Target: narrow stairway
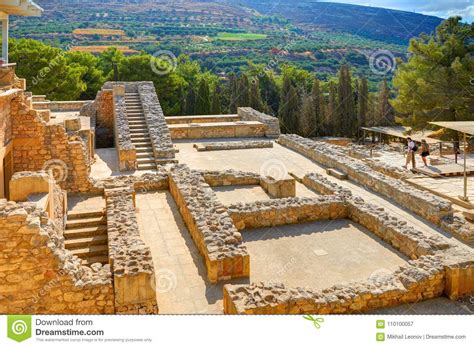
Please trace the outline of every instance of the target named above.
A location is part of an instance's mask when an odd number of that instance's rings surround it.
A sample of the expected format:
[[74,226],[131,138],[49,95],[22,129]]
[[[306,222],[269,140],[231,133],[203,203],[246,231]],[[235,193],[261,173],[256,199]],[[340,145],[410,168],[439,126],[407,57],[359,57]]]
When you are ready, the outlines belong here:
[[131,134],[132,142],[136,149],[137,155],[138,170],[156,170],[157,168],[156,161],[154,155],[148,127],[146,121],[140,97],[138,93],[127,93],[125,97],[128,122]]
[[90,265],[94,263],[100,263],[104,264],[108,263],[108,244],[106,218],[104,211],[96,211],[94,212],[68,213],[67,218],[66,229],[64,233],[65,243],[65,248],[71,251],[71,253],[83,259],[83,265]]

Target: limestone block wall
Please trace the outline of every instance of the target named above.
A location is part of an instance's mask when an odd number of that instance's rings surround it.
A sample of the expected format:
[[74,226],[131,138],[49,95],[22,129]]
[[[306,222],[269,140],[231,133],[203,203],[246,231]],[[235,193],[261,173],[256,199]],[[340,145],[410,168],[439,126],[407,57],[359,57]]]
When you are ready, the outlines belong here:
[[257,111],[252,108],[248,107],[238,107],[238,114],[242,120],[247,121],[258,121],[266,125],[265,136],[268,137],[278,137],[280,134],[279,118],[271,116]]
[[170,191],[197,247],[204,258],[209,280],[213,283],[222,280],[238,277],[248,277],[250,271],[249,267],[250,263],[248,251],[242,242],[242,238],[232,221],[226,209],[219,201],[216,195],[198,171],[191,170],[185,165],[176,165],[171,169],[170,178]]
[[18,97],[12,100],[11,104],[13,147],[13,161],[14,171],[36,171],[53,169],[62,188],[74,192],[86,192],[91,188],[90,173],[90,156],[86,145],[82,139],[73,132],[67,132],[62,124],[48,124],[39,116],[37,111],[30,108],[30,103],[22,92]]
[[280,179],[275,179],[269,176],[260,178],[260,184],[265,191],[273,198],[281,198],[296,197],[296,181],[292,176],[287,175],[287,176]]
[[323,220],[339,219],[346,218],[348,214],[347,206],[343,198],[336,196],[322,196],[313,198],[288,198],[267,200],[250,203],[241,203],[233,204],[228,207],[228,211],[237,229],[241,230],[245,229],[269,227]]
[[130,187],[121,187],[123,188],[105,189],[109,253],[109,259],[114,280],[115,312],[122,314],[153,314],[158,313],[158,307],[156,297],[155,275],[151,252],[141,239],[134,204],[134,197],[135,191]]
[[167,190],[169,187],[169,178],[168,171],[163,167],[158,167],[157,171],[152,173],[146,173],[139,176],[130,176],[132,175],[111,177],[98,181],[94,181],[94,187],[93,192],[102,193],[107,189],[123,187],[132,187],[136,191],[143,193],[150,191]]
[[96,264],[90,267],[82,266],[80,259],[73,255],[64,248],[64,240],[59,229],[53,224],[44,211],[39,210],[32,203],[17,203],[0,200],[0,251],[2,255],[0,259],[0,314],[114,314],[114,295],[109,265]]
[[157,95],[154,86],[152,82],[142,82],[138,84],[137,89],[140,96],[145,117],[148,127],[148,129],[154,152],[155,158],[160,160],[167,159],[171,160],[175,158],[175,152],[171,138],[171,134],[169,129]]
[[259,174],[248,172],[239,171],[239,170],[228,169],[223,171],[213,170],[203,170],[199,172],[203,177],[206,183],[212,187],[221,186],[248,185],[259,185],[261,178]]
[[266,148],[273,148],[273,142],[267,140],[263,141],[255,140],[245,140],[243,141],[238,141],[216,142],[210,142],[195,144],[193,146],[198,152],[205,151],[231,150],[245,149]]
[[274,284],[224,285],[224,312],[228,314],[334,314],[357,313],[435,298],[442,295],[445,287],[446,276],[443,265],[438,256],[425,256],[415,261],[411,261],[390,274],[386,274],[363,281],[351,283],[346,285],[338,285],[321,290],[314,290],[307,288],[287,288],[283,285]]
[[83,106],[90,101],[51,101],[49,105],[49,107],[50,111],[57,112],[79,111],[80,111]]
[[19,92],[16,90],[8,90],[10,91],[0,92],[0,149],[8,144],[12,139],[12,123],[11,110],[10,103],[11,105],[11,100],[17,96]]
[[329,144],[316,142],[296,135],[282,135],[277,142],[300,153],[328,167],[334,168],[348,175],[349,179],[387,197],[426,219],[436,224],[440,225],[443,218],[452,215],[453,211],[449,202],[434,195],[428,192],[419,190],[406,183],[375,171],[363,162],[359,160],[348,157]]

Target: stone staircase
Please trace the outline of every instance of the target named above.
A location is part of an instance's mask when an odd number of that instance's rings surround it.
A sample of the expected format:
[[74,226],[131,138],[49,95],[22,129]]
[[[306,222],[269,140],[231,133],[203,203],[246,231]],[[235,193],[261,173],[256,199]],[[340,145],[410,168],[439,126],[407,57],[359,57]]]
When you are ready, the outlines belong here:
[[65,248],[71,251],[71,253],[83,259],[83,265],[90,265],[94,263],[100,263],[104,264],[108,263],[108,238],[105,211],[100,211],[86,212],[76,213],[70,212],[67,216],[66,230],[64,232],[65,244]]
[[132,142],[136,149],[137,157],[138,170],[156,170],[157,168],[156,162],[151,141],[149,134],[149,131],[144,114],[139,93],[126,93],[125,97],[127,116],[131,134]]

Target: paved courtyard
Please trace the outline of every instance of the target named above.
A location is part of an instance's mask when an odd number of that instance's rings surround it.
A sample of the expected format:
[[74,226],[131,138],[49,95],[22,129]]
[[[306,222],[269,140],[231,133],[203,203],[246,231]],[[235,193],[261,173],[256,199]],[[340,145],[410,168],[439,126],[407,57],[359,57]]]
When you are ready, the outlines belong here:
[[406,257],[374,236],[364,228],[348,220],[334,220],[251,230],[246,230],[242,232],[245,244],[249,251],[251,262],[251,282],[273,282],[282,283],[290,287],[308,287],[322,289],[333,285],[366,279],[372,276],[391,272],[408,261]]

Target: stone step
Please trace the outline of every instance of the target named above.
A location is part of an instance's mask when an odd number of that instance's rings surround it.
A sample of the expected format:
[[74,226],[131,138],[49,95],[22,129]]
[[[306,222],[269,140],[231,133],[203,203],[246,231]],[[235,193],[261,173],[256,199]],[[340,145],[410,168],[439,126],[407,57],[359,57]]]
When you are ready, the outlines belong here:
[[155,159],[154,156],[150,156],[143,158],[138,158],[137,156],[137,163],[140,167],[141,164],[153,164],[155,163]]
[[67,220],[74,220],[86,218],[103,217],[105,212],[103,209],[101,210],[92,211],[82,212],[68,212],[67,215]]
[[129,119],[129,128],[131,129],[144,128],[148,129],[147,124],[145,120],[136,121],[132,120],[131,122]]
[[73,255],[75,255],[79,257],[88,257],[102,255],[107,255],[108,253],[108,246],[106,245],[92,245],[92,246],[81,248],[74,249],[70,251]]
[[151,142],[148,134],[131,134],[132,143],[133,141],[140,142]]
[[152,146],[151,142],[138,142],[132,141],[132,142],[136,148],[150,148],[151,150]]
[[105,225],[106,223],[106,218],[104,217],[91,217],[93,218],[76,219],[78,220],[67,221],[66,225],[66,229],[83,228],[87,227],[91,227],[101,225]]
[[155,159],[155,163],[159,165],[173,164],[177,164],[178,162],[178,160],[176,159]]
[[137,170],[141,171],[146,170],[155,170],[157,169],[157,165],[155,164],[145,164],[141,165],[138,165],[138,166]]
[[148,151],[138,152],[137,150],[137,159],[148,158],[152,157],[154,160],[154,154],[152,150]]
[[107,241],[108,239],[107,235],[94,235],[96,236],[92,236],[81,238],[77,238],[65,240],[65,248],[70,250],[82,248],[85,248],[98,245],[107,245]]
[[151,147],[137,147],[135,144],[136,150],[136,152],[139,153],[153,153],[153,149],[151,145],[149,146]]
[[347,180],[347,174],[341,172],[335,169],[331,168],[330,168],[326,170],[326,172],[327,174],[337,178],[341,180]]
[[144,134],[148,134],[148,128],[146,126],[143,126],[139,127],[130,127],[130,133],[133,134],[139,134],[143,133]]
[[105,225],[98,225],[100,226],[96,226],[81,228],[69,229],[64,231],[64,236],[66,239],[77,238],[81,238],[93,236],[98,235],[106,235],[107,233],[107,226]]
[[130,118],[141,118],[145,119],[144,113],[142,112],[131,111],[127,111],[127,117]]
[[86,258],[82,260],[82,264],[88,266],[89,266],[95,263],[107,264],[109,261],[108,255],[99,255],[101,256],[86,257]]

